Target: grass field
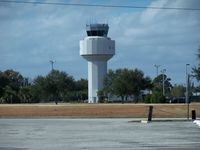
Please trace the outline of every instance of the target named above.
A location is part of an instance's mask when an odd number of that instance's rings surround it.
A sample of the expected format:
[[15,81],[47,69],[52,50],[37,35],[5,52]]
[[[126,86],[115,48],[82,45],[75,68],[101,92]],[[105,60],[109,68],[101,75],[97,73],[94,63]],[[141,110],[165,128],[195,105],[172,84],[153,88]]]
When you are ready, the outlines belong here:
[[[67,104],[64,103],[56,105],[52,103],[53,104],[1,104],[0,107],[0,117],[3,118],[15,118],[22,117],[26,118],[37,117],[52,117],[85,118],[140,118],[146,118],[148,114],[148,111],[150,104]],[[187,105],[183,104],[151,104],[154,107],[153,112],[153,117],[156,118],[186,118],[187,116]],[[190,116],[191,114],[191,110],[196,110],[197,117],[199,118],[200,116],[200,103],[193,103],[195,104],[190,104],[189,108],[190,110]]]

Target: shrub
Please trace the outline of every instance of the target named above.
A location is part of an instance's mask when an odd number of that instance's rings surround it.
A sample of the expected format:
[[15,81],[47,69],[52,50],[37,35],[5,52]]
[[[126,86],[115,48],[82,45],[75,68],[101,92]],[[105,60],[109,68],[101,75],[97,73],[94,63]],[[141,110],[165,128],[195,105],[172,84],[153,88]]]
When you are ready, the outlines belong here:
[[165,103],[166,101],[165,97],[160,93],[156,92],[155,92],[151,95],[150,102],[151,103]]

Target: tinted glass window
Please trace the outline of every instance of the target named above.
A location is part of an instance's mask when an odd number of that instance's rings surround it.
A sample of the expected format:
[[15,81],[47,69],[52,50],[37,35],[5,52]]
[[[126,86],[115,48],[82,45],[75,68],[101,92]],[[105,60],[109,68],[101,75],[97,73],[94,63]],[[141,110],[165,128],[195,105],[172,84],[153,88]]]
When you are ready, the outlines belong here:
[[92,31],[87,31],[87,35],[90,36],[107,36],[107,32],[104,30],[90,30]]

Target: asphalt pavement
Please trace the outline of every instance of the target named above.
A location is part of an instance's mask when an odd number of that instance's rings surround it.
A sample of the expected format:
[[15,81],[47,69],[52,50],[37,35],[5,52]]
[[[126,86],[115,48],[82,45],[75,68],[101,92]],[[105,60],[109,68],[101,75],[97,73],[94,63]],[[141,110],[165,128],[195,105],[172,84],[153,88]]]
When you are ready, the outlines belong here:
[[0,119],[0,150],[148,150],[146,149],[155,150],[179,150],[177,149],[186,150],[200,150],[200,128],[191,121],[177,121],[161,122],[163,121],[149,123],[129,122],[132,119],[127,119]]

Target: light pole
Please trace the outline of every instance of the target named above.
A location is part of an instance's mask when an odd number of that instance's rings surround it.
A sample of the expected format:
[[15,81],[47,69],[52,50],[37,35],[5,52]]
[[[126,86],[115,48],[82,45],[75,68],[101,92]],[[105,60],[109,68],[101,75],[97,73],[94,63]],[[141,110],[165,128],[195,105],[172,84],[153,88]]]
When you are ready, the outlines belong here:
[[52,71],[54,70],[53,66],[55,62],[56,61],[51,60],[49,61],[51,65]]
[[166,71],[166,69],[162,69],[164,70],[161,70],[162,76],[162,84],[163,92],[163,96],[165,96],[165,81],[164,74]]
[[153,66],[156,67],[156,78],[158,75],[158,68],[161,66],[156,64]]
[[185,102],[187,105],[187,118],[189,121],[189,79],[188,70],[188,66],[191,64],[186,64],[186,97]]

